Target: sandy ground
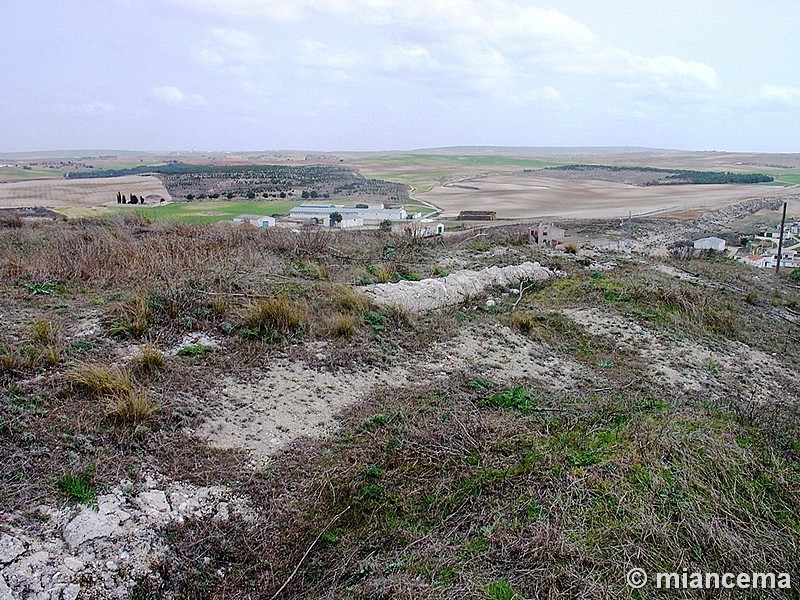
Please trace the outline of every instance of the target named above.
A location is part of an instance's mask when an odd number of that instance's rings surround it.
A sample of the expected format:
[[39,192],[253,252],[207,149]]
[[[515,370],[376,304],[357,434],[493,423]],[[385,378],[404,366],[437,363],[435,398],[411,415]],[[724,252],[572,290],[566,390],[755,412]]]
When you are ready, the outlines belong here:
[[389,369],[377,368],[335,373],[317,370],[301,362],[289,361],[273,364],[245,380],[229,378],[220,383],[215,404],[207,408],[208,415],[196,433],[213,447],[247,449],[257,464],[299,436],[321,435],[335,426],[335,415],[347,407],[367,398],[377,386],[418,385],[446,378],[467,367],[478,377],[505,384],[521,379],[537,381],[544,388],[558,392],[569,388],[583,368],[574,362],[553,356],[544,346],[520,335],[507,327],[498,325],[487,329],[468,329],[457,339],[433,346],[424,357],[414,357]]
[[418,198],[440,207],[444,217],[454,217],[462,210],[496,210],[498,218],[546,217],[551,218],[624,218],[630,210],[634,216],[667,216],[683,218],[695,218],[704,212],[753,198],[797,193],[798,187],[783,188],[771,186],[713,185],[637,186],[598,180],[563,180],[539,176],[534,173],[501,174],[462,180],[456,183],[437,187],[417,194]]
[[167,200],[171,200],[171,196],[158,178],[151,175],[136,175],[112,178],[35,180],[0,184],[0,207],[15,207],[40,206],[52,208],[67,207],[84,207],[116,204],[116,195],[118,191],[128,196],[132,194],[139,196],[157,195]]

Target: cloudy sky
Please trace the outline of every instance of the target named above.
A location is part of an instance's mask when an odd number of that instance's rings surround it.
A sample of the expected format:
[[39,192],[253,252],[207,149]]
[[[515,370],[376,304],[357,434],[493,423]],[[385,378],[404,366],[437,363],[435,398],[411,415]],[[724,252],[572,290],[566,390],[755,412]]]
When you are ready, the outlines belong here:
[[662,148],[800,152],[800,13],[795,0],[329,0],[0,0],[0,152],[52,149],[106,148],[148,150],[380,150],[462,145],[549,146],[645,146]]

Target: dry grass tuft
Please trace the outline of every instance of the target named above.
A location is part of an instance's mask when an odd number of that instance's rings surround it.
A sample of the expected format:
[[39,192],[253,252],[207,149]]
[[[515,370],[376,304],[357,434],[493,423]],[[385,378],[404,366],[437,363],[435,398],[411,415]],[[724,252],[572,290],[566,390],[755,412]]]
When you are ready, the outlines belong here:
[[149,345],[145,345],[141,350],[141,354],[134,360],[134,367],[138,372],[151,373],[160,370],[165,364],[165,358],[163,353],[153,346]]
[[32,342],[38,345],[55,345],[57,340],[58,329],[49,319],[39,317],[33,320],[29,326],[29,335]]
[[47,345],[41,352],[41,361],[47,366],[51,367],[56,365],[60,362],[61,358],[61,352],[59,347],[55,345]]
[[121,397],[133,391],[133,384],[130,371],[116,366],[110,367],[93,364],[86,364],[77,368],[70,376],[70,380],[73,385],[84,390],[98,398],[109,397]]
[[335,321],[332,328],[332,332],[336,337],[351,338],[356,334],[357,325],[359,321],[355,315],[340,315]]
[[211,301],[211,309],[214,315],[220,317],[225,316],[228,311],[229,307],[229,303],[228,299],[224,296],[218,295],[220,296],[214,296]]
[[387,283],[393,281],[394,272],[386,266],[381,265],[381,266],[376,267],[374,271],[376,280],[380,283]]
[[158,411],[158,407],[149,397],[146,391],[135,389],[131,372],[127,369],[114,366],[110,367],[89,364],[78,368],[70,377],[72,384],[86,391],[102,402],[108,412],[118,423],[131,425],[140,424],[148,420]]
[[334,304],[339,307],[348,311],[357,312],[364,312],[370,308],[370,302],[368,298],[355,291],[349,286],[343,284],[334,286],[330,291],[330,296]]
[[115,311],[114,321],[109,330],[109,334],[113,336],[123,336],[140,337],[146,333],[150,326],[152,318],[152,313],[150,305],[146,298],[138,297],[118,307]]
[[133,425],[144,423],[154,416],[158,411],[158,407],[149,397],[145,391],[129,390],[121,394],[110,396],[105,400],[110,414],[113,417],[119,422],[124,424]]
[[298,332],[307,325],[307,316],[305,308],[285,295],[279,295],[274,298],[257,300],[248,306],[242,313],[242,319],[245,325],[249,330],[262,333],[277,333],[286,335]]

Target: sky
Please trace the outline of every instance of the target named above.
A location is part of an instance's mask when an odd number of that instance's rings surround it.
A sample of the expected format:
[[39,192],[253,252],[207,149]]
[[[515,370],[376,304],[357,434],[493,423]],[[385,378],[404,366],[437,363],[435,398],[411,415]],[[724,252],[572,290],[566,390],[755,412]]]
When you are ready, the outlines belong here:
[[798,152],[800,147],[800,15],[795,0],[540,0],[28,0],[0,0],[0,152],[66,149],[191,150],[398,150],[450,146],[637,146],[691,150]]

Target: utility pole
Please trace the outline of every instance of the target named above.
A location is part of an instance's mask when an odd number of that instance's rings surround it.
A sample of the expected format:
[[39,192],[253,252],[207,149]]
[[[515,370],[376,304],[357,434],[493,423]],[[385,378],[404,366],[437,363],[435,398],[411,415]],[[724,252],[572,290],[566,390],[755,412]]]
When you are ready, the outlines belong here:
[[783,244],[785,220],[786,216],[787,204],[785,201],[783,204],[782,218],[781,221],[779,239],[777,259],[776,268],[776,277],[779,273]]

